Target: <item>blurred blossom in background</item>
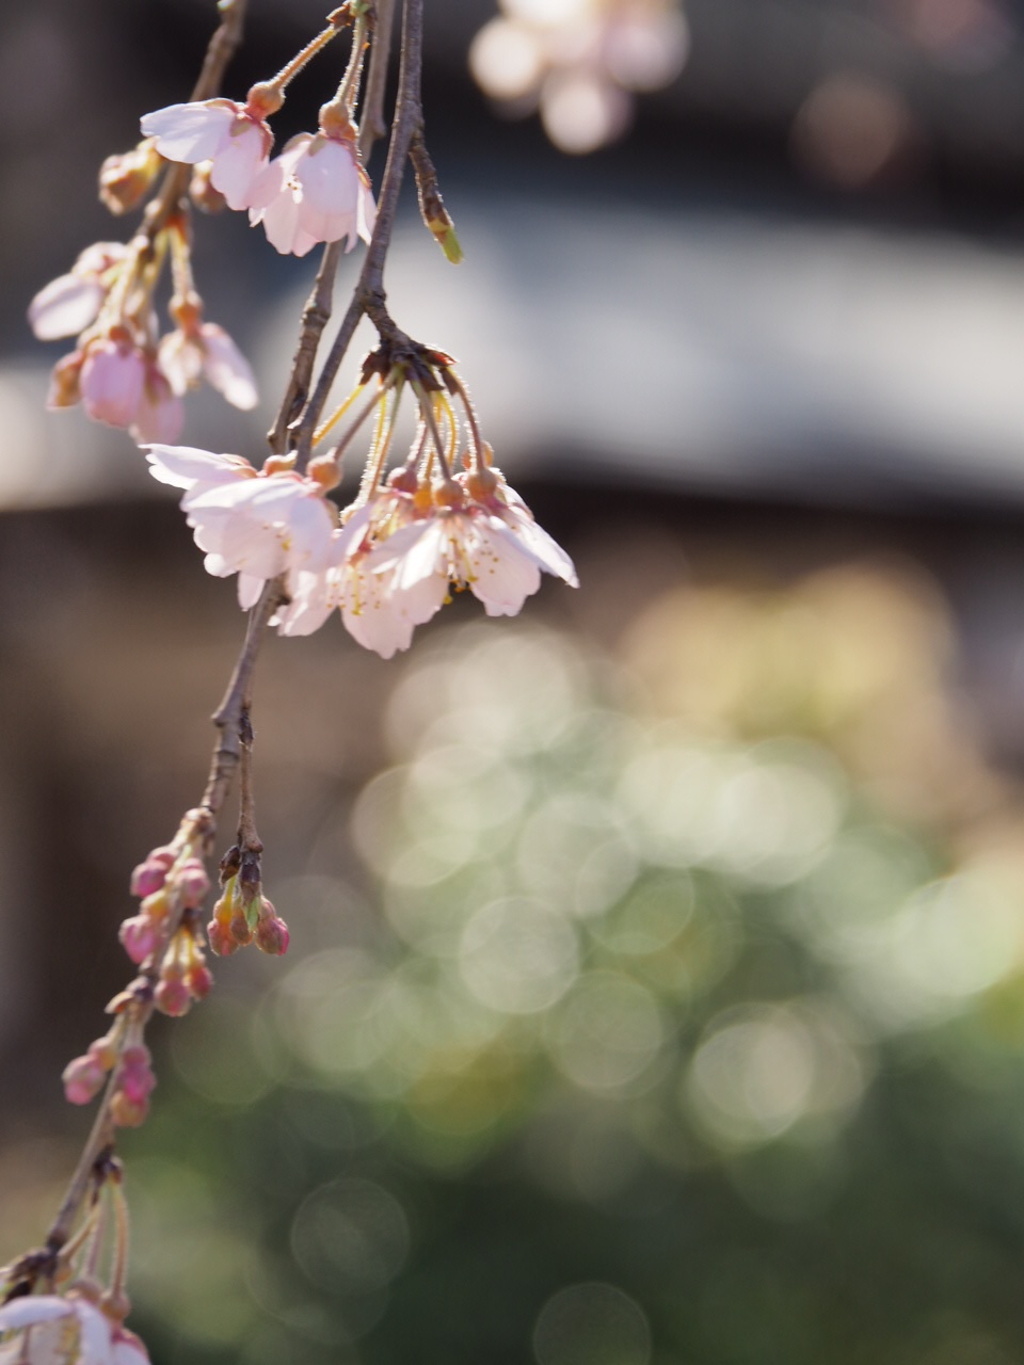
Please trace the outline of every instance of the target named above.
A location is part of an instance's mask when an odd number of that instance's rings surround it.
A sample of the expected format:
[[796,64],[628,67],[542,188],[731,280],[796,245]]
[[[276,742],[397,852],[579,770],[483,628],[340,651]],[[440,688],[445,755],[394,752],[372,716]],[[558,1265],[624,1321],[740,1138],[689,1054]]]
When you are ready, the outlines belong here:
[[[159,1365],[400,1365],[410,1359],[552,1365],[1011,1365],[1024,1358],[1024,532],[1024,47],[1019,7],[991,0],[571,0],[435,1],[425,83],[432,146],[467,261],[452,271],[408,211],[387,278],[396,320],[462,362],[501,465],[579,566],[579,593],[545,587],[517,621],[487,622],[463,600],[390,665],[348,646],[340,630],[269,644],[256,689],[257,789],[267,888],[294,934],[285,960],[221,962],[211,999],[164,1031],[153,1120],[124,1141],[136,1233],[136,1319]],[[30,296],[112,226],[92,197],[102,157],[133,142],[139,111],[182,98],[213,19],[207,2],[48,3],[0,16],[2,250],[17,265],[0,296],[3,535],[0,539],[0,853],[3,1259],[38,1240],[82,1136],[57,1080],[125,974],[115,928],[128,909],[127,872],[192,803],[208,757],[208,722],[241,637],[232,588],[203,574],[187,529],[119,433],[41,411],[50,356],[29,345],[21,316]],[[259,452],[310,277],[226,216],[197,225],[211,307],[256,364],[263,402],[251,416],[198,397],[183,439],[211,449]],[[277,66],[323,19],[313,1],[252,0],[250,42],[231,73],[231,97]],[[289,96],[284,136],[306,125],[326,95],[311,73]]]

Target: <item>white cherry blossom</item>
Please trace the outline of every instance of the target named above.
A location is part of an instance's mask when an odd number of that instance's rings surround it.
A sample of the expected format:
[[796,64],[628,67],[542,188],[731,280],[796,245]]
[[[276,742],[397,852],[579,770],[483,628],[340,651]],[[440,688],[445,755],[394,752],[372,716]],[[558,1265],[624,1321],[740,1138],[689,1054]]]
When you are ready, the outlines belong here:
[[140,122],[143,134],[154,138],[157,151],[168,160],[194,164],[210,161],[210,181],[234,210],[250,207],[253,188],[266,167],[273,140],[270,130],[258,109],[226,99],[172,105],[145,115]]
[[360,163],[354,142],[350,138],[329,136],[322,133],[297,135],[261,175],[254,188],[250,203],[250,220],[253,225],[262,222],[269,242],[282,254],[304,255],[318,243],[346,239],[346,250],[351,250],[358,236],[369,242],[377,212],[368,179]]
[[191,328],[179,327],[162,337],[158,351],[160,365],[175,395],[183,395],[203,378],[231,404],[241,410],[251,410],[258,403],[258,393],[251,367],[229,334],[216,323],[202,322]]
[[333,518],[319,483],[286,469],[268,473],[258,472],[243,458],[185,447],[151,444],[147,455],[152,475],[160,481],[186,490],[181,502],[198,547],[206,552],[205,567],[215,577],[238,573],[241,605],[250,606],[263,582],[286,572],[290,577],[302,570],[318,572],[326,568],[332,541]]
[[53,280],[34,296],[28,308],[29,321],[35,335],[40,340],[51,340],[78,335],[96,320],[118,265],[124,260],[130,249],[125,244],[100,242],[85,249],[79,256],[70,272]]
[[148,1365],[149,1357],[141,1340],[115,1322],[96,1306],[80,1296],[39,1295],[13,1299],[0,1309],[0,1365]]

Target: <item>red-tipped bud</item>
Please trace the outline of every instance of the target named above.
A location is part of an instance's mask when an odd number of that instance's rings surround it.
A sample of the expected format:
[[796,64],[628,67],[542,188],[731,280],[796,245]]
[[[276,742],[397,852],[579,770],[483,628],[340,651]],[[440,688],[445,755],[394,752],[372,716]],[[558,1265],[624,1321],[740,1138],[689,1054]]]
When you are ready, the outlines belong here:
[[193,1000],[182,977],[167,977],[159,982],[154,993],[154,1003],[161,1012],[173,1017],[179,1017],[187,1013]]
[[270,912],[262,914],[255,929],[255,939],[257,947],[265,953],[272,955],[283,955],[287,950],[290,940],[290,934],[285,922],[274,913],[269,901],[264,900],[264,908],[269,907]]
[[213,918],[207,926],[207,935],[210,949],[219,956],[229,956],[238,950],[239,945],[232,936],[229,925],[225,924],[221,919]]
[[214,983],[213,975],[205,965],[199,964],[193,966],[185,973],[185,983],[192,997],[198,1000],[204,999],[209,993]]
[[147,916],[141,915],[124,919],[119,930],[119,938],[130,960],[140,965],[156,947],[160,939],[159,930]]
[[63,1071],[62,1078],[66,1099],[71,1103],[80,1105],[88,1103],[96,1096],[103,1084],[106,1076],[106,1070],[89,1055],[83,1055],[72,1060]]

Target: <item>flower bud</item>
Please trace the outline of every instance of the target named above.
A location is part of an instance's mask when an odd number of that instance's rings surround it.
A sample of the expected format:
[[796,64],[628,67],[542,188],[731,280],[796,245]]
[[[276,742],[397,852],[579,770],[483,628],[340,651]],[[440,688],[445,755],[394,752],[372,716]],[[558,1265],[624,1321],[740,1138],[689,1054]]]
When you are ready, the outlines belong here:
[[160,940],[159,928],[145,914],[124,919],[119,930],[119,938],[130,960],[136,964],[141,964],[154,951]]
[[154,1002],[158,1010],[172,1017],[179,1017],[187,1013],[191,1005],[192,998],[183,978],[175,976],[167,976],[159,982],[154,993]]
[[227,201],[224,195],[214,187],[210,178],[212,163],[208,161],[196,165],[191,178],[188,191],[189,197],[196,208],[207,214],[217,214],[227,209]]
[[51,410],[75,406],[81,399],[80,375],[85,358],[83,351],[75,350],[59,360],[52,371],[50,385],[46,401],[47,408]]
[[111,1101],[111,1117],[115,1125],[122,1127],[138,1127],[143,1123],[147,1115],[149,1106],[148,1099],[132,1100],[120,1089],[113,1097]]
[[138,206],[148,192],[161,165],[161,159],[155,151],[152,139],[146,139],[128,152],[108,156],[102,164],[99,177],[99,197],[111,213],[118,215],[129,212]]
[[194,908],[200,905],[207,895],[210,885],[205,868],[199,859],[191,858],[182,863],[175,880],[187,907]]
[[198,1000],[204,999],[209,993],[214,983],[213,975],[204,964],[198,963],[189,968],[185,975],[185,983],[192,997]]
[[148,897],[162,888],[166,878],[166,867],[150,858],[136,866],[132,873],[130,885],[131,894],[141,898]]
[[117,1049],[109,1036],[95,1040],[89,1047],[87,1055],[100,1067],[106,1072],[111,1070],[115,1064],[118,1056]]
[[232,917],[229,926],[229,932],[236,945],[245,946],[253,941],[253,931],[249,924],[244,911],[238,909]]
[[239,945],[232,935],[229,925],[220,919],[214,917],[207,926],[207,936],[210,948],[217,956],[229,956],[238,950]]
[[269,901],[264,900],[264,908],[269,907],[269,913],[262,914],[255,929],[255,939],[257,947],[265,953],[272,955],[283,955],[287,950],[290,940],[290,933],[284,921],[274,913],[273,908]]
[[72,1060],[64,1069],[62,1077],[66,1099],[71,1103],[80,1105],[88,1103],[96,1096],[103,1084],[106,1076],[106,1070],[89,1055],[83,1055]]

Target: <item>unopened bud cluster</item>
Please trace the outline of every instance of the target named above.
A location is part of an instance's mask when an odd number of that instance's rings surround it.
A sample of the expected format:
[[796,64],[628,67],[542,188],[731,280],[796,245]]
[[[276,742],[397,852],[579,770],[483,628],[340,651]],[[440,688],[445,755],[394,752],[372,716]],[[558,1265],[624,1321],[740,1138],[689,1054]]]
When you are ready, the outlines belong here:
[[110,1106],[111,1117],[116,1126],[137,1127],[143,1122],[148,1112],[150,1094],[156,1084],[148,1048],[139,1041],[127,1041],[130,1036],[125,1017],[120,1015],[107,1035],[94,1041],[85,1054],[72,1060],[63,1072],[65,1095],[69,1102],[80,1105],[87,1104],[97,1095],[111,1073],[116,1075],[115,1087]]
[[[156,848],[135,868],[131,880],[131,892],[140,898],[139,913],[123,921],[119,937],[130,959],[138,965],[148,964],[150,977],[154,977],[153,1002],[157,1008],[167,1015],[180,1016],[187,1012],[193,1001],[205,998],[212,986],[212,976],[207,967],[199,930],[199,911],[211,885],[203,863],[189,837],[180,838],[168,846]],[[187,817],[182,829],[191,833],[192,828]]]
[[290,934],[285,921],[279,917],[273,904],[262,892],[257,860],[242,856],[237,846],[229,851],[221,865],[222,895],[214,906],[213,915],[206,929],[211,950],[220,956],[228,956],[253,942],[262,951],[271,955],[283,955],[289,946]]

